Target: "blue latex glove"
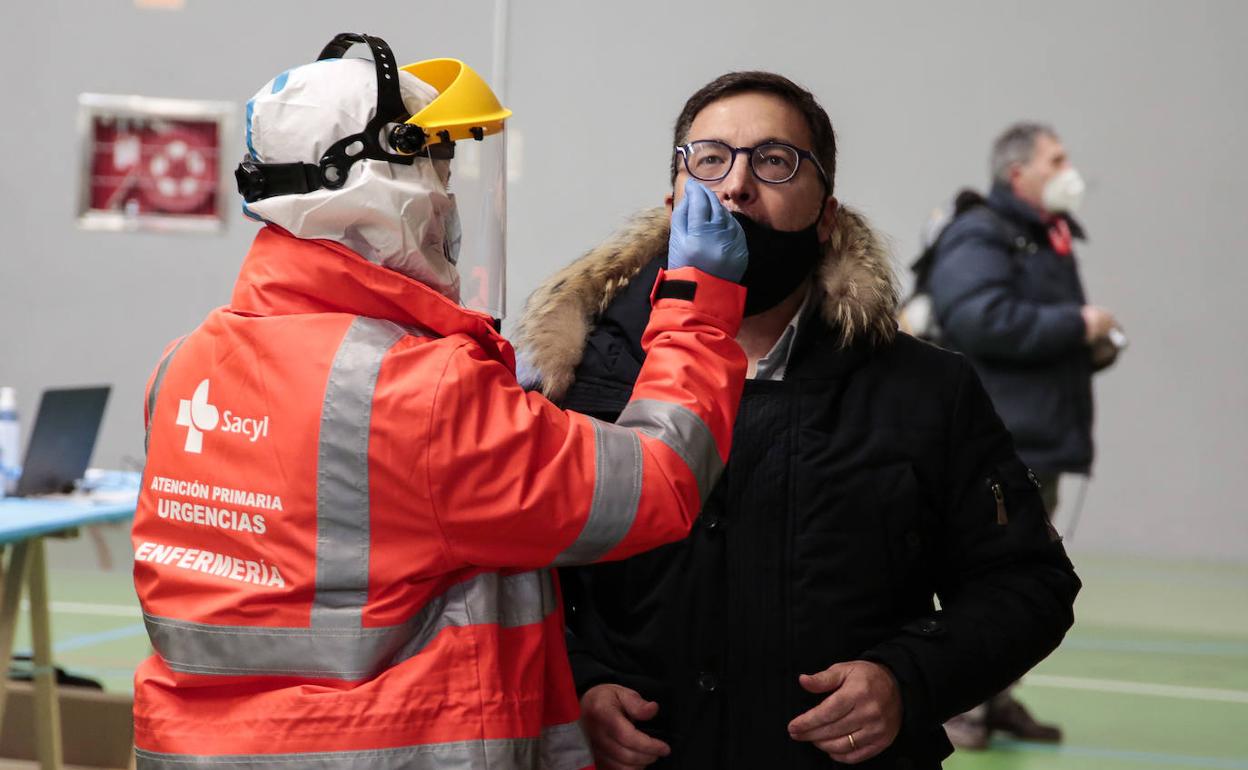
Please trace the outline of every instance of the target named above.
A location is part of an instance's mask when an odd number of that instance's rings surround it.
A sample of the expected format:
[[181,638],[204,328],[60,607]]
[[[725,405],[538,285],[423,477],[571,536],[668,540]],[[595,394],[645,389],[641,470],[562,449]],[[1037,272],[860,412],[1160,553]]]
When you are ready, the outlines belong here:
[[690,178],[685,185],[683,198],[673,209],[669,242],[669,268],[694,267],[725,280],[740,282],[748,263],[748,252],[745,235],[739,223],[723,206],[714,192]]

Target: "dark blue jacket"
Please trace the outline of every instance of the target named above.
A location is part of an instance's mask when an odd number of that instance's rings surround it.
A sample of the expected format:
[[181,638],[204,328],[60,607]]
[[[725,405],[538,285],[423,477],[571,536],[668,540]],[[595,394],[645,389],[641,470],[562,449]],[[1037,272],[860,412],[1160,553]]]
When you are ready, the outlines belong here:
[[956,219],[940,237],[926,283],[948,347],[964,353],[976,368],[1001,418],[1013,434],[1020,457],[1038,473],[1088,472],[1093,459],[1092,358],[1081,313],[1085,298],[1074,255],[1060,255],[1050,245],[1046,224],[1039,213],[998,184],[988,196],[988,207],[976,207]]

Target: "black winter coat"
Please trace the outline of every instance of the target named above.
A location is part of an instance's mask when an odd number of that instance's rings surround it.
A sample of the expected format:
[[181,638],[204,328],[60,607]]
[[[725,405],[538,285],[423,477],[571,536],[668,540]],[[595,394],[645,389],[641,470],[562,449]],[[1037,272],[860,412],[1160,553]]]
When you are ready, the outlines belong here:
[[[1001,185],[995,186],[987,199],[990,210],[980,207],[957,218],[939,238],[926,283],[948,347],[965,353],[978,371],[1022,458],[1035,470],[1047,474],[1061,472],[1087,473],[1093,460],[1092,354],[1085,342],[1085,326],[1080,313],[1085,297],[1074,255],[1059,255],[1050,244],[1046,225],[1037,212]],[[1071,222],[1074,233],[1082,235],[1078,225]]]
[[[904,704],[904,726],[893,746],[861,768],[937,768],[951,750],[940,724],[1006,686],[1054,649],[1069,626],[1079,581],[1047,521],[1035,486],[971,368],[961,358],[903,335],[890,342],[856,329],[845,348],[846,330],[828,321],[846,296],[834,270],[821,273],[824,313],[809,316],[799,333],[784,382],[747,381],[727,466],[688,539],[624,561],[562,572],[573,672],[580,692],[605,681],[622,684],[661,704],[657,719],[639,726],[672,745],[673,754],[654,768],[827,768],[833,764],[820,750],[787,737],[786,723],[823,699],[800,689],[797,676],[857,658],[887,665],[898,681]],[[612,420],[625,405],[642,361],[639,338],[648,318],[648,292],[662,258],[651,262],[614,296],[587,333],[573,385],[561,394],[563,406]],[[574,305],[597,284],[564,274],[534,299]],[[558,378],[556,356],[547,351],[529,363]],[[533,307],[520,341],[532,333]],[[620,257],[611,249],[585,259]],[[865,284],[847,295],[865,296]]]

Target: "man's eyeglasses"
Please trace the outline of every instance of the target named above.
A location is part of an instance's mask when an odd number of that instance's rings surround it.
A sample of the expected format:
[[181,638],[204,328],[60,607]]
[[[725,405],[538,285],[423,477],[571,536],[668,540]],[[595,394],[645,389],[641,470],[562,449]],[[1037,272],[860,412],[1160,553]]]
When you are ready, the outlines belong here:
[[771,142],[752,147],[734,147],[716,140],[698,140],[674,149],[682,157],[686,169],[693,178],[705,182],[715,182],[723,179],[730,173],[738,152],[749,155],[751,171],[758,180],[770,184],[780,184],[790,181],[797,173],[803,160],[810,160],[825,185],[829,187],[827,176],[816,158],[811,152],[778,142]]

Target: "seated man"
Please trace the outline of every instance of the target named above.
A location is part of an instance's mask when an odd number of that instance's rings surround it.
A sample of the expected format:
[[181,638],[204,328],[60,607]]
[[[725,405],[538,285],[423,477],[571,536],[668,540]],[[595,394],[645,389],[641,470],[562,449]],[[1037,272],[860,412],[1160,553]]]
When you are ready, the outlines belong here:
[[[1034,477],[1020,460],[975,373],[963,358],[897,333],[893,317],[896,293],[885,251],[863,218],[834,199],[835,137],[829,118],[810,93],[774,73],[726,74],[691,96],[677,122],[668,209],[680,201],[690,177],[710,187],[743,225],[750,254],[745,319],[738,336],[750,362],[729,462],[688,539],[620,562],[562,571],[572,663],[587,732],[599,767],[822,768],[834,761],[878,768],[936,768],[951,750],[941,722],[994,694],[1054,650],[1073,620],[1072,605],[1080,584],[1044,512]],[[517,335],[530,377],[562,405],[611,420],[625,407],[646,357],[641,342],[653,279],[683,243],[683,233],[669,233],[666,210],[643,213],[629,230],[568,267],[532,296]]]

